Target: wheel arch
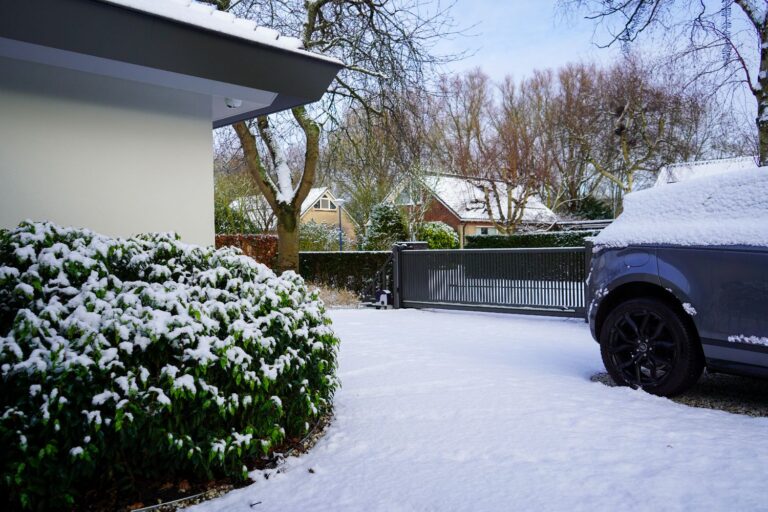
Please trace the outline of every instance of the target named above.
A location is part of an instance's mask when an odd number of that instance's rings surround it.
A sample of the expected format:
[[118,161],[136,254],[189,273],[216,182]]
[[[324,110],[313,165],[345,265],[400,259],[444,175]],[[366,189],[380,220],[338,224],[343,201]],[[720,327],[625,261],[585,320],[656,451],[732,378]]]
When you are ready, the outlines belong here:
[[615,307],[628,300],[638,298],[655,298],[664,302],[676,312],[688,329],[691,335],[700,340],[698,330],[691,316],[685,312],[681,301],[672,291],[657,284],[641,281],[635,281],[622,284],[611,290],[605,298],[600,302],[595,319],[595,333],[599,334],[606,318]]

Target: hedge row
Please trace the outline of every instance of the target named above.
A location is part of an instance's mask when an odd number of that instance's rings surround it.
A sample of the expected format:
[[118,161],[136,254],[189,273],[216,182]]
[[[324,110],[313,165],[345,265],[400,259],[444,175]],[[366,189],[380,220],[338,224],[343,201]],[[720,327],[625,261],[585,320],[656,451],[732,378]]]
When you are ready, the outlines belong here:
[[596,236],[600,231],[589,230],[591,231],[574,231],[560,232],[532,233],[509,235],[479,235],[466,237],[465,248],[469,249],[490,248],[535,248],[558,247],[576,247],[585,246],[586,238]]
[[246,255],[252,258],[258,262],[266,265],[271,268],[275,266],[277,259],[278,239],[277,235],[271,234],[217,234],[215,238],[215,247],[218,249],[224,247],[234,247],[238,248]]
[[358,251],[354,252],[300,252],[299,257],[300,273],[305,280],[338,288],[345,288],[357,293],[362,293],[374,277],[377,271],[384,265],[391,254],[391,251]]

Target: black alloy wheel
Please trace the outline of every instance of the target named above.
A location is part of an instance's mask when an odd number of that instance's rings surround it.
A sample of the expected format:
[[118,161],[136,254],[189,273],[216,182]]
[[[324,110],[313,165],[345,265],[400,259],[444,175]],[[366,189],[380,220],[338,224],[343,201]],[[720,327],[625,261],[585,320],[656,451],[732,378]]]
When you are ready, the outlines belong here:
[[697,338],[683,321],[680,314],[664,301],[651,298],[641,298],[623,302],[611,311],[602,326],[600,336],[601,354],[607,370],[617,384],[640,388],[651,393],[666,396],[678,394],[694,384],[700,376],[704,366],[702,350]]

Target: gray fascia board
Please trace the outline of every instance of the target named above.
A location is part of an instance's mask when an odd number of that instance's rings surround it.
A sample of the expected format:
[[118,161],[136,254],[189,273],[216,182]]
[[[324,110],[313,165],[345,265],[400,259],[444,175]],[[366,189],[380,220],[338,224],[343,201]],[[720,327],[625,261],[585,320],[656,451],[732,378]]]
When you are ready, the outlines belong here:
[[[343,65],[299,53],[235,37],[112,4],[94,0],[37,0],[33,2],[20,2],[13,0],[0,0],[0,37],[118,62],[155,69],[241,87],[271,92],[290,99],[253,112],[259,115],[281,110],[280,105],[295,106],[318,101]],[[224,121],[218,120],[215,124],[222,126]],[[235,117],[246,118],[242,112]]]
[[308,103],[302,99],[284,95],[278,95],[271,105],[267,107],[242,113],[222,119],[213,121],[213,127],[218,128],[230,125],[236,122],[255,118],[259,116],[281,111]]

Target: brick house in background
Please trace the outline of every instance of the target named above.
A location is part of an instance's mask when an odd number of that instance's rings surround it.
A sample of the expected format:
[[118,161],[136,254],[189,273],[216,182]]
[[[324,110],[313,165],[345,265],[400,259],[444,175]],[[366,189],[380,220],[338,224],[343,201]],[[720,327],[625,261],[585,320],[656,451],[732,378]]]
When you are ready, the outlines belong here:
[[[499,212],[489,213],[485,203],[483,190],[470,180],[460,176],[444,174],[431,174],[424,177],[418,185],[424,193],[412,193],[415,187],[409,183],[402,183],[385,198],[385,202],[393,203],[401,206],[414,208],[421,205],[420,199],[428,200],[423,221],[440,221],[449,225],[458,233],[461,247],[463,247],[466,236],[498,234],[493,221],[500,218]],[[524,210],[520,230],[547,229],[557,222],[558,218],[550,209],[545,206],[538,195],[533,195],[527,202]],[[506,211],[507,205],[504,183],[497,183],[498,190],[502,191],[503,197],[499,198],[502,210]],[[492,203],[496,205],[496,200],[492,197]]]

